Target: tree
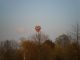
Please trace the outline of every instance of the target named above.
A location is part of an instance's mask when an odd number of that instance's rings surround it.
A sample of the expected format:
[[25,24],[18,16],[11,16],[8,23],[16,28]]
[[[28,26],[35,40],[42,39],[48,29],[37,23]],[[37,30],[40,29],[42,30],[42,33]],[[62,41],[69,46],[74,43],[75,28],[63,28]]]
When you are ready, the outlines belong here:
[[21,41],[20,45],[21,43],[21,48],[20,49],[22,53],[23,57],[23,60],[38,60],[39,56],[38,51],[38,47],[34,42],[29,40],[24,40],[26,41]]
[[45,42],[43,43],[41,48],[42,50],[42,52],[43,60],[53,60],[54,55],[53,57],[55,47],[55,43],[50,40],[45,40],[47,41],[43,41]]
[[70,40],[68,36],[65,34],[60,35],[59,37],[57,37],[55,42],[56,44],[61,46],[64,47],[68,45],[69,43],[70,45]]
[[[76,50],[77,48],[77,58],[79,55],[79,50],[78,50],[80,43],[79,45],[80,41],[80,26],[78,21],[74,27],[73,25],[73,30],[72,30],[70,35],[73,41],[73,42],[78,44]],[[79,60],[78,57],[77,60]]]
[[51,46],[49,47],[53,48],[55,47],[55,42],[54,44],[51,40],[46,40],[43,44],[43,45],[47,46]]
[[49,39],[49,37],[43,33],[41,32],[39,33],[39,37],[37,33],[33,35],[30,37],[32,41],[33,40],[35,43],[39,43],[39,40],[37,39],[40,39],[40,44],[41,44],[45,41]]
[[[68,45],[64,50],[65,53],[64,54],[65,60],[80,60],[80,46],[76,43],[72,43]],[[78,56],[78,54],[79,54],[79,55]]]
[[73,26],[73,30],[72,30],[70,35],[72,39],[73,40],[75,40],[73,41],[79,43],[80,41],[79,42],[80,38],[80,27],[79,23],[75,23],[77,24]]
[[7,41],[2,41],[0,45],[0,59],[3,60],[17,60],[18,58],[17,47],[17,43],[12,41],[6,40]]

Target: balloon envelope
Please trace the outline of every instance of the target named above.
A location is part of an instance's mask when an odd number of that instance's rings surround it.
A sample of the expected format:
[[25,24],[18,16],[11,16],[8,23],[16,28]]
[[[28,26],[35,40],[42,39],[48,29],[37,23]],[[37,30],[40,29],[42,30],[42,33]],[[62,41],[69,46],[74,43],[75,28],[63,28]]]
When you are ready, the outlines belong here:
[[35,28],[36,32],[40,32],[41,28],[41,26],[35,26]]

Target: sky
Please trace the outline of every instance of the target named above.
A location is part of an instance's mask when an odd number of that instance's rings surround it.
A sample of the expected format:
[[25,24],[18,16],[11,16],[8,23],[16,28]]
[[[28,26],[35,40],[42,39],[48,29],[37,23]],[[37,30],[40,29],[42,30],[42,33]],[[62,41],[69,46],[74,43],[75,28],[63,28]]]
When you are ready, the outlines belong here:
[[77,20],[79,20],[80,18],[80,6],[79,8],[80,4],[80,1],[78,0],[0,0],[0,40],[13,39],[18,40],[22,37],[26,37],[27,38],[34,34],[35,33],[36,33],[34,29],[34,28],[36,25],[40,25],[42,29],[41,30],[42,32],[50,37],[50,39],[54,40],[57,36],[61,35],[61,34],[69,32],[69,31],[71,27],[76,21]]

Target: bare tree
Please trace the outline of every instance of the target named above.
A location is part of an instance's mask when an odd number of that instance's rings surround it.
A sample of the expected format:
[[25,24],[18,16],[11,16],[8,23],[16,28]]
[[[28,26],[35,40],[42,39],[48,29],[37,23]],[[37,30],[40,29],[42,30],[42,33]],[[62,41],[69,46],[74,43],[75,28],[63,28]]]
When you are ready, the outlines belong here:
[[73,41],[74,39],[74,43],[75,41],[78,45],[80,41],[79,42],[80,38],[80,26],[78,21],[75,26],[72,27],[72,31],[71,31],[70,35],[72,39]]
[[17,60],[18,58],[18,53],[17,48],[18,46],[16,41],[8,40],[4,41],[1,41],[0,44],[0,60]]
[[30,38],[32,40],[36,43],[38,44],[39,42],[40,44],[47,40],[49,40],[49,39],[48,35],[43,34],[45,33],[40,32],[39,35],[37,33],[32,35]]
[[79,60],[79,50],[80,48],[79,47],[80,43],[79,45],[80,41],[80,27],[79,22],[78,20],[75,26],[73,26],[73,30],[70,35],[71,35],[72,40],[74,40],[74,43],[77,43],[77,49],[76,47],[77,53],[77,60]]

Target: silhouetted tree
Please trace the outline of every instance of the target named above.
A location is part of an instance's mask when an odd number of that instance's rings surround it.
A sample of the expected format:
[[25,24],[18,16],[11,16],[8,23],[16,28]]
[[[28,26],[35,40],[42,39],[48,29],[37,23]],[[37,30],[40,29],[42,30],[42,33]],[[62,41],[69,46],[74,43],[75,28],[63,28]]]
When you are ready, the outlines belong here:
[[56,44],[61,46],[64,47],[68,45],[69,43],[70,45],[70,40],[68,36],[66,34],[62,34],[64,35],[59,35],[61,36],[57,37],[55,42]]
[[38,51],[38,47],[34,42],[27,40],[23,41],[21,41],[21,46],[20,50],[22,51],[23,59],[24,60],[38,60],[39,57],[38,54],[39,56]]
[[17,60],[18,59],[18,55],[17,51],[18,53],[17,48],[17,43],[9,40],[5,40],[7,41],[2,41],[0,45],[0,59],[3,60]]

